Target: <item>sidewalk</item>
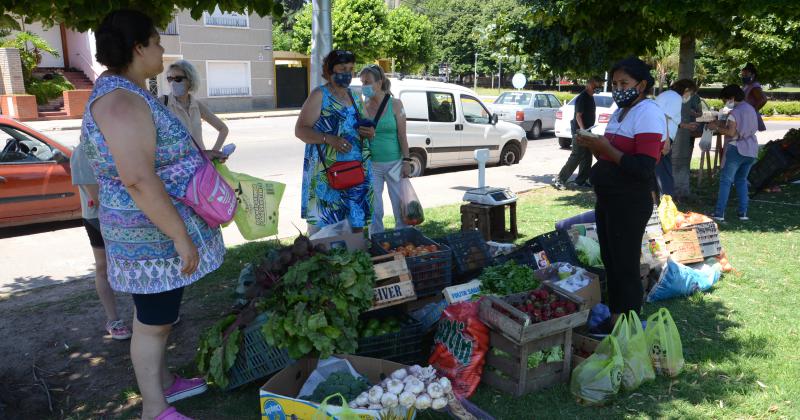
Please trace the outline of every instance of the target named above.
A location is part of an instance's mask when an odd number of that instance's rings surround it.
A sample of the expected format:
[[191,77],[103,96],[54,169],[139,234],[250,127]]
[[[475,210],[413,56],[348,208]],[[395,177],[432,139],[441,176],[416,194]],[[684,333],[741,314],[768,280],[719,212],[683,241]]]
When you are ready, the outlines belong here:
[[[233,120],[252,119],[266,118],[285,117],[297,116],[300,112],[299,108],[291,109],[269,110],[260,111],[233,113],[220,113],[216,115],[223,120],[229,121]],[[80,130],[83,119],[65,119],[64,120],[30,121],[23,123],[38,131],[51,131]]]

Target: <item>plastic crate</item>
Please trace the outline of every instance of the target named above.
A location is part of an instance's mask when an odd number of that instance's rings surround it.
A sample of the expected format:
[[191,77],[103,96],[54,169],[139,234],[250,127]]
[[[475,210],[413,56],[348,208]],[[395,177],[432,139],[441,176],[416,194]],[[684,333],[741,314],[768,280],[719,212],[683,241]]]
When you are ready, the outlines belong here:
[[410,313],[410,316],[417,320],[421,323],[424,330],[428,330],[435,326],[441,317],[446,307],[448,306],[446,300],[440,300],[442,301],[427,304],[427,305]]
[[356,355],[392,361],[405,364],[415,364],[422,361],[424,357],[422,350],[422,342],[425,331],[421,322],[407,315],[401,322],[401,327],[399,332],[372,337],[359,338]]
[[526,243],[534,245],[534,249],[536,249],[535,245],[539,245],[545,252],[550,263],[557,262],[566,262],[574,265],[578,265],[578,258],[571,240],[568,233],[564,230],[560,229],[537,236]]
[[260,315],[247,327],[243,330],[244,338],[243,342],[234,364],[229,371],[229,384],[225,390],[231,390],[265,377],[284,368],[294,361],[288,355],[285,349],[280,349],[267,344],[262,332],[262,326],[266,323],[268,318],[266,313]]
[[435,295],[452,284],[452,259],[450,247],[438,243],[426,237],[420,232],[412,227],[403,229],[373,234],[371,241],[371,251],[373,255],[384,255],[390,252],[381,247],[383,243],[388,243],[391,250],[406,243],[410,243],[416,246],[423,245],[436,245],[440,250],[416,257],[406,257],[406,263],[411,273],[417,298]]
[[766,151],[763,157],[753,165],[748,176],[748,180],[751,186],[753,194],[764,188],[768,187],[774,179],[778,177],[792,166],[793,158],[776,143],[771,143],[766,146]]
[[492,258],[489,251],[489,247],[479,231],[473,230],[451,234],[440,240],[451,249],[454,262],[453,269],[455,276],[468,280],[474,275],[479,273],[482,269],[491,264]]

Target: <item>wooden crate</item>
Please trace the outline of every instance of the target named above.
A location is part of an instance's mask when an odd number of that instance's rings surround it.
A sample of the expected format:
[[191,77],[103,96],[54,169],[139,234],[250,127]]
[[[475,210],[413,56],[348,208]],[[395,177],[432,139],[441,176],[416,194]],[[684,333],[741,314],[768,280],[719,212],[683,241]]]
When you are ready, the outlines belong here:
[[374,289],[374,294],[373,305],[369,310],[375,310],[411,301],[416,300],[416,296],[412,279],[404,257],[400,254],[395,253],[371,258],[376,277],[376,285]]
[[[600,343],[600,341],[577,333],[573,330],[572,337],[572,344],[573,350],[583,350],[593,354]],[[572,370],[587,359],[573,351],[572,360]]]
[[561,332],[586,324],[590,310],[584,299],[574,294],[561,289],[556,288],[544,282],[541,286],[564,299],[570,300],[576,304],[578,311],[572,314],[543,322],[534,323],[529,315],[512,306],[528,296],[529,292],[520,293],[507,296],[503,299],[493,296],[488,296],[481,301],[479,311],[480,319],[492,329],[501,333],[517,343],[525,343]]
[[[482,382],[500,391],[516,396],[520,396],[558,384],[568,382],[570,378],[572,359],[572,330],[568,329],[522,344],[514,342],[496,331],[490,331],[490,344],[491,348],[499,349],[508,355],[497,355],[491,350],[487,353],[486,362],[481,378]],[[528,368],[527,360],[529,355],[540,350],[549,349],[557,345],[563,348],[564,356],[563,360],[558,362],[543,362],[534,368]]]
[[689,229],[673,230],[665,235],[668,250],[672,259],[680,263],[685,264],[700,262],[704,261],[702,250],[699,243],[697,233],[693,227]]

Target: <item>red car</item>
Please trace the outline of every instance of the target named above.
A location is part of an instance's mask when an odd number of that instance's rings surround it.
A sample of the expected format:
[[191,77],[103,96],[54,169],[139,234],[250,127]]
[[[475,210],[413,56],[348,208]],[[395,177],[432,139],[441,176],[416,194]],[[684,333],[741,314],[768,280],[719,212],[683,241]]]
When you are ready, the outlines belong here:
[[80,199],[77,187],[72,185],[69,161],[72,153],[70,149],[34,130],[12,119],[0,117],[0,193],[0,228],[37,223],[77,219],[81,217]]

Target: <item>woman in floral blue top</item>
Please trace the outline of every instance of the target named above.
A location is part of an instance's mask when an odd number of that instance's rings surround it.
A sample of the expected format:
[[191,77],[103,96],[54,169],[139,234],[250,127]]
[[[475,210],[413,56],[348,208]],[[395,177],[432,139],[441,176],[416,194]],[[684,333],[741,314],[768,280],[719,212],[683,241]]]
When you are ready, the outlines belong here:
[[[355,128],[363,106],[357,96],[349,90],[355,59],[354,53],[335,49],[325,57],[323,64],[323,77],[329,82],[314,90],[304,104],[295,126],[295,135],[306,144],[305,150],[301,204],[301,216],[305,219],[312,234],[321,228],[347,219],[354,231],[360,231],[367,226],[372,216],[373,193],[371,183],[371,164],[369,143],[375,134],[374,128],[368,127]],[[338,161],[361,161],[365,175],[365,182],[345,190],[336,190],[329,185],[320,156],[321,149],[328,167]]]
[[172,420],[187,419],[167,404],[204,392],[208,388],[202,379],[185,379],[169,373],[166,363],[166,344],[172,325],[177,319],[184,286],[191,284],[219,267],[223,260],[225,249],[219,229],[212,229],[192,209],[175,199],[184,195],[188,184],[204,160],[180,121],[147,91],[147,80],[163,72],[163,48],[152,20],[142,13],[133,11],[115,11],[107,15],[96,31],[97,60],[110,69],[97,80],[84,116],[82,134],[85,138],[85,150],[100,187],[99,220],[108,258],[108,277],[113,290],[132,293],[135,309],[131,350],[131,358],[142,399],[142,419]]

